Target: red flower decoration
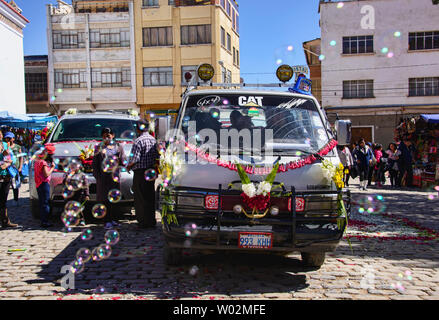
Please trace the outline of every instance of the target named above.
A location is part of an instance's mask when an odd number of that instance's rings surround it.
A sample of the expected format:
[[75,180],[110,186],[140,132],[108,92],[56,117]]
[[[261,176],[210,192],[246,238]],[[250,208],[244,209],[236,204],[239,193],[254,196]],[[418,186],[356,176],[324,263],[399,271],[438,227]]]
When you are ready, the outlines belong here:
[[270,200],[270,194],[269,192],[266,196],[260,195],[255,196],[251,198],[243,192],[242,194],[241,192],[241,197],[244,203],[249,207],[253,209],[255,208],[259,211],[263,211],[264,210],[268,207]]

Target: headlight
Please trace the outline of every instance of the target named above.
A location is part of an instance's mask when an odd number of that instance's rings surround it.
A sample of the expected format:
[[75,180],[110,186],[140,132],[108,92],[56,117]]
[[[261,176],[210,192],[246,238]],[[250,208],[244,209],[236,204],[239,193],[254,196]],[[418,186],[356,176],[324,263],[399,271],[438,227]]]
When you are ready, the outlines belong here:
[[239,214],[242,213],[243,208],[242,207],[242,206],[238,204],[233,207],[233,211],[235,214]]
[[270,214],[274,216],[277,216],[279,213],[279,207],[276,206],[272,206],[270,209]]

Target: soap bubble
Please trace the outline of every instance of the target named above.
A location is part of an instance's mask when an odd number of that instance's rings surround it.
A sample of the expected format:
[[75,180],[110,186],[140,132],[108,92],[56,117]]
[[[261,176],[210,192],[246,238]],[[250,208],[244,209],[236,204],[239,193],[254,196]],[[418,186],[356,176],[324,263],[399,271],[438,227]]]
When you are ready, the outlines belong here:
[[101,286],[98,286],[94,291],[95,294],[101,294],[105,293],[106,290],[105,287]]
[[120,235],[118,231],[114,230],[110,230],[106,232],[104,238],[107,245],[114,245],[118,243],[120,239]]
[[108,199],[111,203],[115,203],[119,202],[122,198],[122,195],[120,190],[116,189],[113,189],[109,191],[108,195]]
[[91,258],[91,251],[87,248],[82,248],[77,251],[76,256],[77,260],[81,260],[84,263],[88,262]]
[[97,204],[93,206],[92,210],[92,214],[94,218],[100,219],[104,217],[107,213],[107,209],[105,205],[101,204]]
[[70,268],[70,272],[76,274],[78,274],[84,271],[85,265],[85,263],[80,259],[76,259],[69,264]]
[[65,210],[61,215],[61,220],[65,226],[66,227],[73,227],[78,225],[81,219],[79,215],[71,212],[67,212]]
[[337,5],[338,10],[339,9],[343,8],[344,4],[343,2],[339,2]]
[[82,188],[83,188],[84,184],[83,180],[84,178],[83,173],[78,173],[80,174],[69,174],[66,179],[65,184],[65,185],[68,190],[77,191]]
[[114,170],[118,165],[118,158],[115,156],[106,156],[102,162],[102,171],[105,172],[109,172]]
[[68,201],[65,206],[64,208],[66,213],[72,214],[75,215],[79,214],[82,210],[83,209],[80,203],[76,201]]
[[84,229],[81,233],[81,239],[85,241],[90,240],[93,238],[93,234],[91,229],[87,228],[88,229]]
[[330,43],[330,46],[336,46],[337,42],[335,40],[331,40],[333,41],[330,41],[329,45]]
[[401,37],[401,32],[400,31],[396,31],[395,33],[394,31],[394,37],[398,37],[397,38]]
[[158,174],[156,170],[154,169],[149,169],[147,170],[146,170],[144,174],[145,176],[145,180],[148,181],[153,181],[157,178]]
[[136,133],[134,131],[130,130],[125,130],[127,131],[122,132],[120,136],[121,139],[134,140],[136,137]]
[[123,166],[116,166],[112,171],[112,178],[114,182],[119,183],[120,183],[121,179],[121,175],[123,172],[127,172],[127,169]]
[[72,197],[74,195],[74,191],[69,189],[66,186],[63,191],[62,195],[64,199],[68,199]]
[[199,269],[197,266],[192,266],[189,271],[189,274],[193,276],[194,276],[198,273]]
[[82,164],[78,161],[80,160],[72,159],[69,164],[68,166],[69,172],[75,172],[81,170],[82,170]]
[[368,195],[370,196],[365,196],[360,198],[357,204],[357,209],[360,214],[366,213],[369,214],[379,214],[384,213],[387,207],[385,201],[384,197],[381,195]]
[[188,237],[194,237],[198,234],[197,225],[194,223],[189,223],[184,226],[185,234]]
[[104,244],[102,244],[92,250],[92,259],[95,261],[100,261],[106,259],[110,257],[112,252],[111,246]]
[[325,55],[324,56],[323,54],[319,56],[319,60],[321,61],[325,59],[326,58]]

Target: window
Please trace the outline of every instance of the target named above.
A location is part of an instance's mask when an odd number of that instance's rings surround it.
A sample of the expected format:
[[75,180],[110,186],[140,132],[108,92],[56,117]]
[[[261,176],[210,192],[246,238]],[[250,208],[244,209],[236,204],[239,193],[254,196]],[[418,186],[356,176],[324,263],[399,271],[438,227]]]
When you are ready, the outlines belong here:
[[90,47],[93,48],[122,47],[130,47],[130,30],[127,28],[120,29],[90,29]]
[[236,16],[234,8],[232,11],[232,25],[234,30],[236,30]]
[[164,46],[169,46],[173,45],[173,42],[172,27],[154,27],[150,28],[144,28],[143,31],[143,46],[145,47]]
[[202,44],[207,44],[211,43],[211,25],[195,25],[191,26],[181,26],[181,45]]
[[226,9],[225,0],[221,0],[220,3],[223,8]]
[[239,50],[236,50],[236,62],[237,60],[236,64],[239,66],[240,65],[240,61]]
[[159,67],[157,68],[144,68],[143,71],[144,81],[144,85],[145,87],[152,86],[172,86],[173,84],[173,68],[171,67]]
[[117,87],[131,87],[131,68],[104,68],[102,69],[92,69],[92,88]]
[[374,52],[373,41],[373,36],[354,36],[352,37],[343,37],[343,54],[355,54],[368,53],[372,53]]
[[40,101],[48,99],[48,84],[47,73],[25,73],[25,85],[26,99],[29,101]]
[[86,70],[84,69],[55,69],[55,89],[62,88],[87,88],[87,83]]
[[143,7],[155,7],[159,6],[159,0],[143,0]]
[[439,49],[439,31],[434,31],[432,32],[421,32],[409,33],[409,50],[420,50]]
[[81,32],[77,30],[67,30],[63,31],[53,31],[53,49],[66,49],[81,48],[85,48],[85,36],[84,32]]
[[175,0],[168,0],[168,5],[173,6],[175,5]]
[[343,81],[343,97],[344,99],[367,98],[373,98],[373,80],[354,80],[352,81]]
[[239,35],[239,16],[240,15],[236,14],[236,31]]
[[221,44],[224,48],[226,45],[226,39],[225,35],[226,33],[224,28],[222,26],[221,29]]
[[227,0],[226,1],[226,11],[229,16],[231,16],[231,5],[229,1]]
[[223,66],[221,66],[221,70],[222,82],[225,83],[227,82],[227,71],[225,67]]
[[231,37],[229,33],[227,33],[227,50],[231,52]]
[[410,78],[409,81],[409,96],[439,96],[439,77],[429,77],[425,78]]
[[232,74],[230,70],[227,70],[226,77],[226,83],[232,83]]
[[185,78],[185,74],[188,72],[190,72],[192,74],[192,78],[191,80],[195,78],[197,74],[197,66],[182,66],[181,70],[182,78],[182,84],[186,85],[187,83]]
[[237,48],[233,47],[233,64],[236,64],[236,49]]

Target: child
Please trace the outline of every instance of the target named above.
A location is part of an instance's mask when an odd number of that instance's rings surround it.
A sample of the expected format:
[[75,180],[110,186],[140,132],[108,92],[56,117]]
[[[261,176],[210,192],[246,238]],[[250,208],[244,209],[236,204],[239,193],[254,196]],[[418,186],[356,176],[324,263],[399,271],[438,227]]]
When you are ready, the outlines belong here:
[[[69,189],[73,190],[73,195],[66,200],[71,201],[78,201],[81,205],[85,202],[90,200],[89,187],[88,181],[86,175],[80,171],[80,166],[76,166],[65,174],[63,180],[63,185]],[[85,227],[85,220],[83,214],[83,210],[81,210],[81,216],[80,225]]]
[[38,156],[38,160],[36,160],[34,170],[34,175],[35,183],[37,188],[38,196],[40,207],[41,223],[41,227],[46,228],[53,226],[53,224],[49,222],[49,218],[51,213],[50,206],[50,182],[52,173],[55,168],[55,164],[52,157],[55,152],[55,146],[52,144],[46,144],[44,149],[40,155]]

